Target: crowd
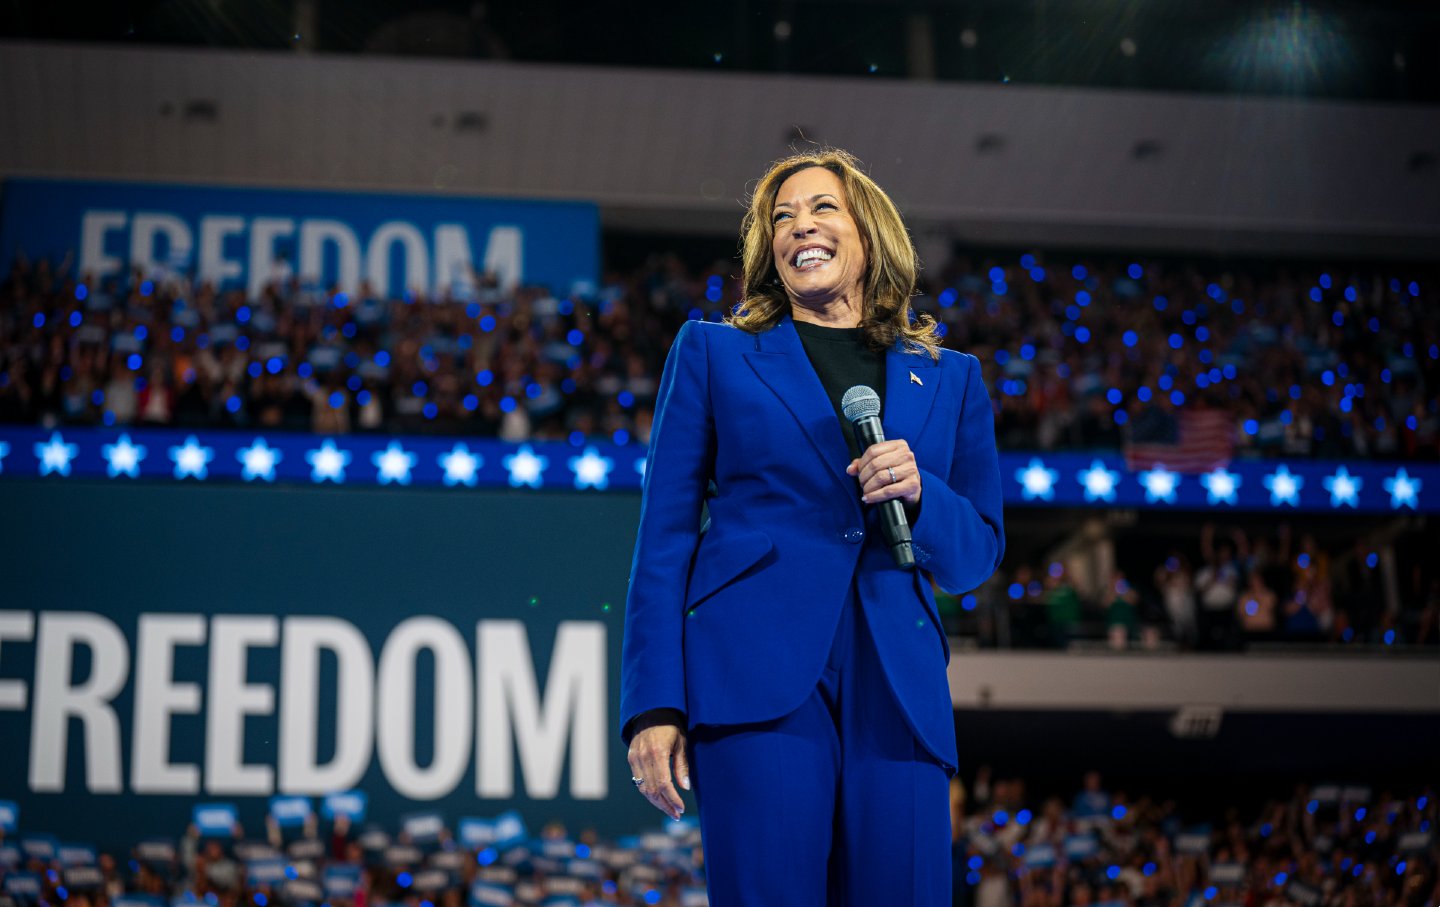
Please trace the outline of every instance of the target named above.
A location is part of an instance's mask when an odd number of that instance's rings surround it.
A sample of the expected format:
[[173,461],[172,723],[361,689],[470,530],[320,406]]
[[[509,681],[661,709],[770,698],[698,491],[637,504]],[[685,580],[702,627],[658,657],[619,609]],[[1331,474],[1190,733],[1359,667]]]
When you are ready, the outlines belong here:
[[[1440,895],[1434,825],[1437,810],[1433,790],[1402,796],[1361,786],[1297,786],[1294,792],[1245,817],[1234,806],[1198,825],[1186,821],[1173,802],[1106,792],[1093,771],[1068,806],[1056,797],[1037,805],[1028,800],[1024,781],[995,779],[982,766],[968,788],[955,779],[951,794],[955,903],[967,907],[1192,907],[1197,904],[1296,905],[1303,907],[1426,907]],[[704,907],[704,850],[694,821],[610,843],[587,831],[573,837],[557,822],[536,836],[466,846],[441,824],[428,823],[423,836],[352,824],[342,816],[322,823],[312,811],[299,824],[267,819],[265,835],[249,839],[238,825],[214,836],[193,826],[178,839],[149,839],[119,857],[33,835],[20,835],[18,847],[0,832],[0,886],[17,904],[83,907],[192,903],[218,907],[406,905],[410,907],[512,905],[648,905]]]
[[1296,642],[1372,645],[1440,646],[1440,580],[1422,530],[1383,540],[1357,533],[1340,542],[1323,543],[1308,531],[1295,538],[1288,523],[1279,524],[1274,533],[1232,527],[1224,531],[1206,522],[1192,545],[1173,546],[1156,562],[1143,553],[1156,547],[1121,535],[1114,539],[1116,569],[1092,584],[1080,583],[1062,559],[1042,565],[1024,563],[997,577],[976,594],[945,602],[952,633],[977,637],[982,645],[1063,648],[1079,640],[1104,641],[1115,648],[1173,643],[1184,649],[1233,650],[1259,643]]
[[[670,339],[687,317],[720,320],[737,302],[733,262],[693,271],[672,256],[657,255],[633,271],[606,274],[594,295],[559,298],[538,287],[504,291],[482,278],[470,299],[384,299],[364,285],[352,294],[311,286],[296,276],[272,282],[258,298],[191,283],[182,273],[135,274],[98,286],[66,262],[17,260],[0,291],[0,423],[256,427],[334,434],[353,432],[472,434],[510,439],[647,441],[655,389]],[[1128,443],[1183,442],[1184,413],[1219,411],[1228,421],[1234,455],[1435,458],[1440,452],[1440,283],[1372,268],[1352,272],[1308,266],[1272,272],[1106,259],[1051,264],[1028,252],[1010,261],[957,258],[926,277],[916,306],[939,319],[947,345],[979,355],[994,400],[1000,446],[1015,449],[1115,450]]]
[[1229,807],[1205,824],[1188,825],[1173,802],[1104,791],[1099,774],[1091,772],[1069,806],[1056,797],[1032,810],[1023,781],[994,779],[982,768],[969,791],[957,787],[952,794],[952,822],[956,843],[957,903],[972,907],[1189,907],[1208,905],[1323,907],[1428,907],[1440,899],[1434,827],[1436,808],[1433,790],[1408,798],[1362,786],[1298,785],[1289,796],[1272,800],[1253,815]]

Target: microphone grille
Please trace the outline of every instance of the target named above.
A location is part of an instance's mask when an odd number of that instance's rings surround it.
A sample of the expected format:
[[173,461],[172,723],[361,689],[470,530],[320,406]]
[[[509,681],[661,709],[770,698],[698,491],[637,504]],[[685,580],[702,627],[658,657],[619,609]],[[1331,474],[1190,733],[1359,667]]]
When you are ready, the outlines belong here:
[[878,417],[881,410],[881,401],[876,391],[866,385],[855,385],[845,392],[841,400],[842,411],[846,419],[853,422],[869,417]]

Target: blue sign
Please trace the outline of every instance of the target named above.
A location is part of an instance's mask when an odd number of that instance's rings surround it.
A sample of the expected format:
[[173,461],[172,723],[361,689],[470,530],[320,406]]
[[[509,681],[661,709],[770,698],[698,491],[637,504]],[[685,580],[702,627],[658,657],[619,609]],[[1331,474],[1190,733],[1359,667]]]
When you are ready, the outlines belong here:
[[194,806],[192,813],[192,822],[202,836],[217,837],[232,837],[238,820],[238,815],[234,805],[227,803],[201,803]]
[[299,796],[277,796],[270,799],[270,814],[280,827],[301,827],[312,814],[312,804],[308,798]]
[[[624,596],[639,495],[538,495],[470,489],[452,494],[292,485],[47,478],[0,482],[0,534],[5,593],[0,612],[0,677],[26,692],[22,705],[0,709],[1,777],[17,780],[5,793],[24,815],[23,828],[126,851],[141,837],[168,836],[167,857],[192,823],[210,835],[261,834],[276,795],[319,800],[335,792],[364,790],[365,822],[395,834],[406,816],[424,807],[410,831],[465,815],[501,816],[499,838],[519,837],[557,813],[608,835],[652,821],[653,808],[634,792],[615,727]],[[63,660],[87,666],[84,674],[41,670]],[[227,543],[219,545],[199,525],[223,526]],[[115,732],[97,734],[96,714]],[[68,720],[83,705],[91,721]]]
[[[403,487],[417,485],[461,490],[479,487],[566,490],[639,490],[643,480],[647,448],[637,444],[539,442],[518,444],[475,438],[344,436],[135,428],[123,429],[0,427],[0,478],[100,477],[120,482],[145,479],[197,482],[285,483]],[[1356,462],[1245,460],[1199,475],[1171,472],[1162,466],[1130,472],[1120,457],[1004,452],[999,457],[1005,505],[1231,512],[1440,513],[1440,463],[1361,461]]]
[[272,280],[300,279],[301,285],[361,294],[366,286],[390,299],[415,291],[431,297],[473,298],[481,275],[492,274],[502,286],[539,285],[565,295],[578,288],[593,289],[598,275],[598,210],[590,203],[483,199],[462,197],[49,180],[6,180],[0,222],[0,273],[8,273],[17,249],[32,258],[76,256],[76,272],[98,288],[138,266],[148,277],[178,271],[221,288],[242,287],[255,299]]
[[361,866],[349,864],[330,864],[325,867],[323,874],[323,885],[326,896],[333,898],[350,898],[360,889],[362,874]]
[[330,794],[325,797],[322,806],[322,816],[327,819],[333,819],[340,816],[346,817],[353,823],[361,822],[365,818],[368,802],[368,795],[363,791],[353,790],[344,792]]

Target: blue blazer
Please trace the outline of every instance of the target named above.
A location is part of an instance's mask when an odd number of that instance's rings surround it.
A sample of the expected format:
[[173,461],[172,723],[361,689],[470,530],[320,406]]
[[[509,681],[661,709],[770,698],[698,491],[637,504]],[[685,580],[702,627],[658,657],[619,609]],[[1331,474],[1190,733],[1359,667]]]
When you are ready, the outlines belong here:
[[[902,571],[893,563],[873,509],[860,503],[857,480],[844,472],[851,458],[841,424],[787,314],[775,327],[755,335],[724,324],[687,321],[673,341],[660,382],[643,487],[642,508],[627,597],[622,657],[621,728],[647,709],[672,708],[685,712],[689,725],[747,723],[775,719],[797,708],[818,683],[843,605],[853,582],[890,683],[913,730],[932,755],[952,771],[958,763],[946,670],[950,651],[929,581],[955,594],[975,589],[996,570],[1004,551],[1002,498],[991,406],[976,357],[944,349],[939,360],[896,347],[888,351],[882,420],[886,438],[907,440],[923,476],[920,511],[912,527],[918,571]],[[701,505],[709,505],[708,529],[702,533]]]

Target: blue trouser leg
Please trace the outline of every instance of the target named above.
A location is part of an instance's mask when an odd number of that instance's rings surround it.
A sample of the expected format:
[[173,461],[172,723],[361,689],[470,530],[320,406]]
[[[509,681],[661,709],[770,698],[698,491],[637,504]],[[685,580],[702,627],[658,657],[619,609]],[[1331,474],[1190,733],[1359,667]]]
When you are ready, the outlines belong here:
[[710,899],[713,907],[769,907],[909,905],[936,907],[950,902],[949,802],[947,774],[915,740],[889,688],[856,597],[852,594],[837,626],[829,660],[815,690],[798,709],[774,721],[750,725],[696,728],[692,736],[692,771],[702,827]]

